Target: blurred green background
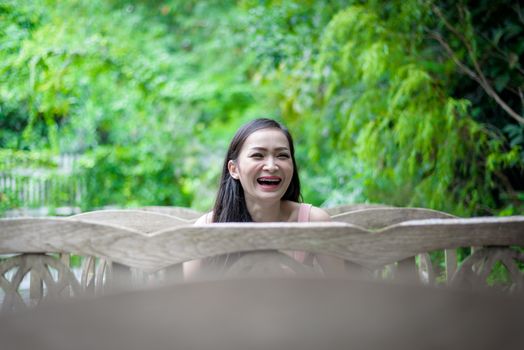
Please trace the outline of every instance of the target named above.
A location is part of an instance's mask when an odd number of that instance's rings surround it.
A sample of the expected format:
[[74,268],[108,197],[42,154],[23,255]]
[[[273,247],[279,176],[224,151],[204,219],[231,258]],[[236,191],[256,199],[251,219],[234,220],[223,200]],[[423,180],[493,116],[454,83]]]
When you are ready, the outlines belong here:
[[340,1],[116,0],[0,1],[0,215],[15,208],[68,206],[88,210],[106,206],[133,207],[149,205],[187,206],[204,211],[212,206],[221,165],[228,143],[238,126],[256,117],[273,117],[288,126],[295,138],[304,200],[322,206],[365,202],[433,208],[461,216],[524,214],[524,9],[515,1],[436,1],[426,0]]

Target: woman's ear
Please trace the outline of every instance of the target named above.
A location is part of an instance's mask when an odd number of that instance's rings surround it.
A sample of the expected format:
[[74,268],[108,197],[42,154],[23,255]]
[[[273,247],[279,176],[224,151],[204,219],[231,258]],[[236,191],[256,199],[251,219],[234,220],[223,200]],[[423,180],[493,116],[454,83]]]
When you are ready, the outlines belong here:
[[229,160],[228,163],[228,170],[230,174],[230,176],[234,179],[238,180],[239,178],[238,170],[236,165],[234,161],[233,160]]

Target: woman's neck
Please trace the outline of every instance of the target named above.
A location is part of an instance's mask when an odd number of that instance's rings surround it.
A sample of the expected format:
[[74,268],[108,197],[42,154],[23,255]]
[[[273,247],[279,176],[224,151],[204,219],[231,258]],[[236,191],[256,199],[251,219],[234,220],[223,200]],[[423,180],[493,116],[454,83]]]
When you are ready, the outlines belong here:
[[284,201],[278,200],[273,202],[251,200],[248,198],[246,198],[246,205],[249,212],[254,222],[275,222],[288,221],[283,212]]

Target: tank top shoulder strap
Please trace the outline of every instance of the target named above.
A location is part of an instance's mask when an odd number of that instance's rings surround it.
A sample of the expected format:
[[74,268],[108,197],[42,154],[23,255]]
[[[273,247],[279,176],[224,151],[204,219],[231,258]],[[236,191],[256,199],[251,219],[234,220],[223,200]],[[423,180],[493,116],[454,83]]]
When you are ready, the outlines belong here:
[[310,213],[312,205],[310,204],[300,203],[298,215],[298,222],[309,222],[310,220]]

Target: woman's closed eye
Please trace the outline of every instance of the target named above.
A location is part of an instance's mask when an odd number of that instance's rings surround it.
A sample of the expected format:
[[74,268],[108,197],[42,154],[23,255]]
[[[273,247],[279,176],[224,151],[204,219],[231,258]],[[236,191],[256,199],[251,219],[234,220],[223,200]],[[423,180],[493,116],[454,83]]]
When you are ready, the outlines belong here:
[[[262,159],[266,156],[264,154],[260,153],[254,153],[248,156],[251,158],[258,159]],[[280,159],[289,159],[291,156],[289,154],[285,153],[280,153],[282,154],[278,154],[276,157]]]
[[260,159],[264,157],[263,154],[259,153],[254,153],[252,154],[248,157],[256,159]]

